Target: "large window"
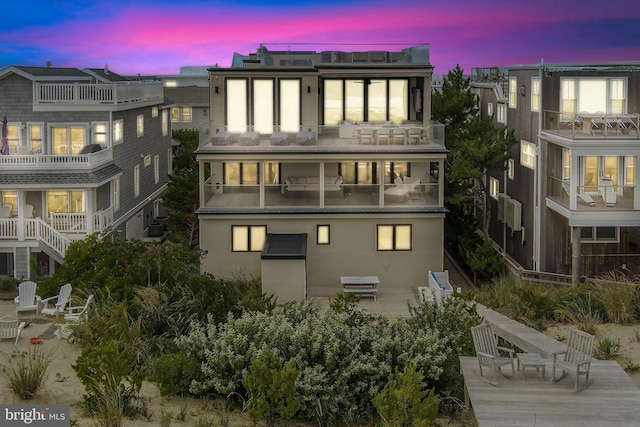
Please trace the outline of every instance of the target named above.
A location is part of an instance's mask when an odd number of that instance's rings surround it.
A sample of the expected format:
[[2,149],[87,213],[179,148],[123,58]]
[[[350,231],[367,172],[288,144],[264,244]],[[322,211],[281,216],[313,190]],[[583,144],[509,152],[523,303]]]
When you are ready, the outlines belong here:
[[540,110],[540,77],[532,77],[531,82],[531,110],[539,112]]
[[561,80],[561,98],[560,102],[562,113],[568,115],[576,113],[595,113],[600,112],[608,114],[622,114],[626,113],[626,79],[614,78],[567,78]]
[[631,186],[635,185],[636,158],[632,156],[626,156],[625,159],[625,177],[624,181],[625,185],[631,185]]
[[385,121],[389,120],[399,124],[408,119],[409,91],[408,79],[337,79],[324,81],[324,125],[336,125],[345,119],[353,122],[372,121]]
[[273,132],[274,118],[274,81],[271,79],[256,79],[252,81],[253,87],[253,130],[263,134],[269,134]]
[[279,114],[280,130],[286,132],[297,132],[300,130],[301,120],[301,82],[297,78],[296,80],[280,80],[279,85],[280,92],[279,101]]
[[581,237],[580,241],[583,243],[615,243],[619,242],[619,227],[581,227]]
[[226,112],[227,130],[231,132],[240,133],[245,132],[247,128],[247,79],[226,79]]
[[377,225],[377,251],[408,251],[412,249],[412,225]]
[[262,250],[266,236],[267,227],[264,225],[253,225],[249,226],[232,226],[232,252],[260,252]]
[[223,164],[224,174],[224,184],[229,185],[236,185],[259,184],[258,163],[227,162]]
[[535,144],[524,141],[521,141],[521,156],[520,163],[524,166],[535,170],[536,165],[535,158],[536,148]]
[[85,192],[81,190],[72,190],[68,191],[64,191],[50,191],[46,192],[47,214],[48,218],[52,212],[61,213],[85,213]]
[[85,127],[81,126],[61,126],[55,125],[51,127],[51,135],[52,147],[51,154],[58,155],[78,154],[86,144],[87,133]]
[[515,76],[510,76],[509,79],[509,99],[508,97],[509,108],[513,109],[517,108],[517,77]]

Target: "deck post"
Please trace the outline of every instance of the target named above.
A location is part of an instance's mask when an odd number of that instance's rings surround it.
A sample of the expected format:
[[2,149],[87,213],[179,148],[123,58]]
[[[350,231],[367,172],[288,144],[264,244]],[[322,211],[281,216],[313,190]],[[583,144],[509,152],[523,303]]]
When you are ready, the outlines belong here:
[[572,237],[571,235],[572,247],[572,281],[574,284],[578,282],[580,278],[581,274],[581,227],[572,227],[571,229]]

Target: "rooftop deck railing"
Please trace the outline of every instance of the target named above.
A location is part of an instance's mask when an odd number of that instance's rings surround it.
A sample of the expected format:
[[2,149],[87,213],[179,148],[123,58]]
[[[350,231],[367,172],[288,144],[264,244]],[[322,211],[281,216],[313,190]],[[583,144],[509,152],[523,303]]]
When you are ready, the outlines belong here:
[[60,83],[44,83],[38,82],[34,83],[33,99],[34,105],[113,105],[154,100],[163,100],[163,86],[161,82],[138,81],[140,82],[124,82],[104,84]]
[[624,114],[582,113],[571,113],[545,110],[543,119],[542,130],[546,132],[572,139],[591,140],[611,139],[612,140],[625,140],[629,139],[640,140],[639,125],[640,127],[640,114],[636,113]]

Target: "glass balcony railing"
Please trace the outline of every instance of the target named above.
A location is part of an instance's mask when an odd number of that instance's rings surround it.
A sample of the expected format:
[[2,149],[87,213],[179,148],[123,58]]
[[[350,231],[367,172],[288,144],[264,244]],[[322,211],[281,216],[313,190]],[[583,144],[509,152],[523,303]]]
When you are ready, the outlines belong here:
[[543,120],[542,129],[543,131],[572,139],[584,139],[588,140],[603,139],[610,139],[614,140],[627,139],[640,139],[639,129],[640,123],[640,117],[639,113],[623,114],[583,113],[570,113],[545,110]]

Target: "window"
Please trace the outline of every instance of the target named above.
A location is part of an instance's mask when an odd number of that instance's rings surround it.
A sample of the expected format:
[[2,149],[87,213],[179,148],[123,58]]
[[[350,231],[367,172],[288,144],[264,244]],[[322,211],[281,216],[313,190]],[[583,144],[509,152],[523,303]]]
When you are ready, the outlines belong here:
[[192,120],[192,108],[190,107],[181,107],[181,121],[190,123]]
[[330,225],[317,225],[317,244],[320,245],[329,245],[330,243]]
[[513,109],[517,108],[517,91],[518,93],[517,84],[517,77],[515,76],[510,76],[509,79],[509,99],[508,97],[509,108]]
[[144,155],[143,159],[143,163],[144,167],[147,167],[151,165],[151,155],[149,154],[145,155]]
[[112,181],[112,205],[114,209],[114,211],[117,211],[120,207],[120,178],[118,177]]
[[506,105],[501,103],[497,105],[497,117],[496,119],[498,123],[506,124],[507,123],[506,112]]
[[1,199],[2,205],[10,205],[12,206],[12,210],[17,210],[17,191],[2,191],[0,193],[1,195]]
[[113,123],[113,144],[115,145],[119,144],[123,142],[123,121],[124,120],[120,119],[119,120],[115,120]]
[[253,79],[253,119],[254,131],[265,134],[273,133],[274,119],[274,81],[271,79]]
[[46,198],[47,210],[46,214],[49,218],[52,212],[65,213],[85,213],[85,192],[80,190],[71,190],[69,191],[50,191],[46,192]]
[[280,130],[286,132],[296,132],[300,130],[301,118],[301,81],[297,79],[286,80],[280,80],[279,115]]
[[264,225],[255,226],[232,226],[232,252],[260,252],[262,250],[266,236],[267,227]]
[[137,164],[134,168],[133,187],[134,185],[134,197],[139,197],[140,195],[140,166],[138,165]]
[[563,118],[568,118],[573,114],[580,112],[592,113],[601,112],[608,114],[622,114],[626,113],[626,98],[627,84],[626,79],[614,78],[569,78],[561,80],[561,99],[560,105]]
[[515,163],[513,159],[508,159],[507,172],[508,178],[512,180],[515,178]]
[[158,184],[159,182],[159,155],[155,155],[154,158],[154,180],[155,184]]
[[29,124],[27,130],[28,128],[28,136],[27,134],[28,142],[28,148],[31,153],[42,153],[43,129],[43,124]]
[[176,123],[179,122],[179,107],[173,107],[170,109],[171,115],[171,121],[172,123]]
[[65,126],[53,125],[51,128],[51,138],[52,144],[51,154],[57,155],[78,154],[86,144],[87,136],[86,128],[82,126]]
[[173,159],[172,150],[170,147],[167,151],[167,157],[168,163],[167,161],[168,167],[168,173],[170,174],[172,173],[173,163]]
[[137,116],[137,135],[138,137],[142,137],[144,134],[144,114],[143,116],[142,114]]
[[490,179],[489,192],[491,197],[497,200],[498,199],[499,189],[499,182],[496,178],[490,177]]
[[532,77],[531,82],[531,111],[535,111],[540,112],[540,77]]
[[581,227],[581,236],[580,241],[584,243],[596,242],[599,243],[615,243],[619,242],[619,227]]
[[493,102],[488,102],[487,107],[487,113],[488,117],[492,117],[494,114],[494,106]]
[[104,148],[108,147],[108,141],[107,122],[93,122],[92,125],[92,144],[100,144]]
[[520,163],[524,166],[535,170],[536,164],[535,160],[536,152],[536,148],[535,144],[524,141],[521,141],[521,156]]
[[164,109],[162,111],[162,134],[163,136],[167,136],[169,132],[168,112],[168,110]]
[[563,148],[563,170],[562,179],[565,180],[570,180],[571,162],[571,154],[569,149],[565,148]]
[[152,107],[152,118],[154,118],[158,116],[158,114],[159,108],[157,106],[153,106],[155,107]]
[[624,164],[625,172],[625,177],[624,181],[626,185],[634,186],[635,184],[636,157],[630,156],[624,157],[625,165]]
[[411,239],[412,241],[412,232],[411,225],[377,225],[377,251],[410,251],[412,248]]
[[247,128],[247,81],[244,79],[226,79],[226,89],[225,93],[226,99],[226,115],[227,129],[229,132],[240,133],[245,132]]
[[255,184],[259,184],[258,171],[258,163],[252,163],[228,162],[223,164],[223,172],[224,184],[228,185],[233,184],[238,185]]
[[17,153],[17,147],[21,145],[20,142],[20,124],[14,123],[8,123],[7,128],[7,134],[8,142],[10,149],[10,153]]

